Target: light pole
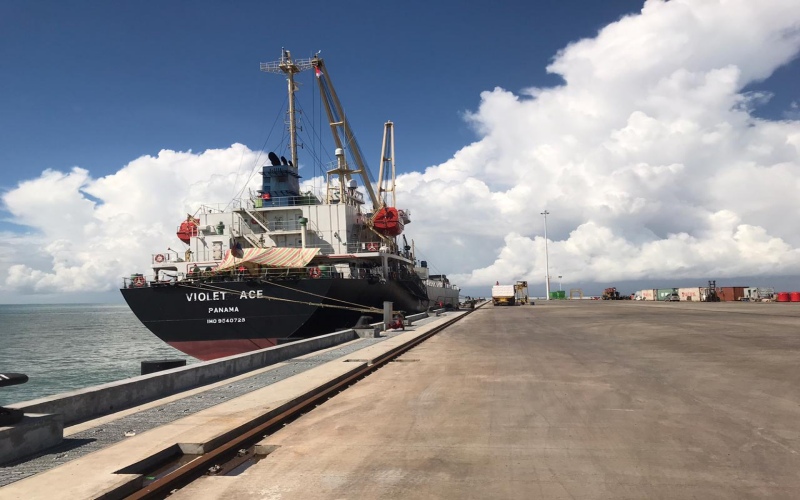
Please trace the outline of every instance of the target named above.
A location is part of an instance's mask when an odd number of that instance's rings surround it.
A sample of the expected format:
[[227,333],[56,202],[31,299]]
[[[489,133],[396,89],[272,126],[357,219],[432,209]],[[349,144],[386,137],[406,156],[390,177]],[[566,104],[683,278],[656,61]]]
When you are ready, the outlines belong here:
[[562,276],[560,275],[558,276],[559,280],[559,291],[562,291],[562,281],[561,283]]
[[547,234],[547,216],[550,213],[546,210],[540,214],[544,216],[544,229],[545,243],[546,265],[546,300],[550,301],[550,291],[549,268],[548,241]]

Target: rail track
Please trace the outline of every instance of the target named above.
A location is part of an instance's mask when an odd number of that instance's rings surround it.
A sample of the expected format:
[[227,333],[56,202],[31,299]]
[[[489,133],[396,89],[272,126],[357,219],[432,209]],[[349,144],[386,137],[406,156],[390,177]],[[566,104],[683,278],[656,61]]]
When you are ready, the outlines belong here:
[[166,460],[142,475],[142,482],[138,489],[117,495],[109,494],[103,498],[123,498],[130,500],[166,498],[175,491],[204,476],[225,475],[250,463],[254,463],[267,454],[255,448],[258,443],[268,436],[371,373],[440,332],[484,305],[483,304],[453,319],[449,320],[411,341],[383,354],[372,362],[318,393],[311,395],[285,409],[279,414],[249,430],[238,435],[210,451],[193,459],[177,452]]

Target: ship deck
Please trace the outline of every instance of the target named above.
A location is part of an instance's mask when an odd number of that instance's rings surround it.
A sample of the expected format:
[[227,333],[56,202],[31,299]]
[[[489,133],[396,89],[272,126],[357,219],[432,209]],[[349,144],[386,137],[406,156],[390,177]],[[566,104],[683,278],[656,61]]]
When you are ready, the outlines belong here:
[[[532,306],[501,307],[483,306],[263,440],[271,453],[238,475],[204,477],[175,492],[171,498],[671,498],[797,498],[800,494],[800,363],[800,306],[794,304],[561,301]],[[1,498],[88,498],[107,493],[124,478],[117,472],[170,443],[207,443],[263,411],[352,371],[357,366],[433,326],[422,325],[384,341],[370,343],[263,387],[248,381],[282,367],[272,367],[238,379],[253,389],[172,421],[161,424],[93,452],[0,488]],[[68,429],[72,434],[107,427],[133,414],[159,408],[157,403]],[[204,389],[226,393],[237,381],[227,381]],[[174,397],[174,401],[189,401],[197,392]]]

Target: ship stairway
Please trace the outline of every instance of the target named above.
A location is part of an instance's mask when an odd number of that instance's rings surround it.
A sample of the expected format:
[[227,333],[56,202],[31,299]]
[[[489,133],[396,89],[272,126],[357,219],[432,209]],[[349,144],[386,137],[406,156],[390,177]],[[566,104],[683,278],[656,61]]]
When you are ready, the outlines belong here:
[[241,234],[241,236],[245,239],[255,248],[262,248],[263,246],[263,241],[251,234]]
[[265,232],[269,233],[270,231],[266,221],[263,220],[261,214],[256,212],[252,212],[246,208],[242,208],[236,211],[242,216],[246,215],[264,229]]

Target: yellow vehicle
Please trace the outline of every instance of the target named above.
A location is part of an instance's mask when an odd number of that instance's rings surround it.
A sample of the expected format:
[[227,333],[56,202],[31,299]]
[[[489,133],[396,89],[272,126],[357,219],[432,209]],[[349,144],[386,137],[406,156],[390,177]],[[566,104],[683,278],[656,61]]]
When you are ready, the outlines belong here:
[[528,304],[529,302],[527,281],[517,281],[514,287],[515,295],[515,299],[516,303],[523,305]]

